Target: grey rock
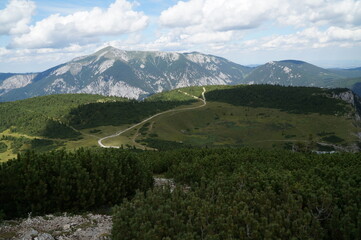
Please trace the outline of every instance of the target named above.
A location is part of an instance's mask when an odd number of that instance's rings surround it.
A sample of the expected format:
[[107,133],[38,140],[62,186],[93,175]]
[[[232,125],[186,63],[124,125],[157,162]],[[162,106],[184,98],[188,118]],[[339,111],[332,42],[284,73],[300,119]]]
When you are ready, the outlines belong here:
[[30,229],[26,232],[24,233],[20,239],[23,240],[32,240],[33,238],[34,237],[38,235],[38,231],[36,231],[36,230],[32,228]]
[[66,224],[63,226],[63,230],[66,231],[70,231],[71,229],[71,225],[70,224]]
[[42,233],[38,235],[39,236],[33,239],[35,240],[55,240],[53,236],[47,233]]

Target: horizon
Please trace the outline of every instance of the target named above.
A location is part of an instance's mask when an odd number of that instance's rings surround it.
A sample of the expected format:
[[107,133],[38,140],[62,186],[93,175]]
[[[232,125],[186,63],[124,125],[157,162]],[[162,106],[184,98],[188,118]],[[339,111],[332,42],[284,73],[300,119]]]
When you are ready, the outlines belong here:
[[69,0],[58,1],[40,0],[6,0],[0,2],[0,72],[18,73],[41,72],[81,56],[92,54],[97,50],[110,45],[117,48],[126,50],[174,52],[198,52],[222,57],[244,66],[265,64],[270,61],[278,61],[291,59],[304,61],[323,68],[350,68],[361,67],[361,3],[356,0],[325,0],[300,2],[292,0],[229,0],[225,1],[199,0],[178,1],[174,0],[101,0],[82,0],[75,3]]

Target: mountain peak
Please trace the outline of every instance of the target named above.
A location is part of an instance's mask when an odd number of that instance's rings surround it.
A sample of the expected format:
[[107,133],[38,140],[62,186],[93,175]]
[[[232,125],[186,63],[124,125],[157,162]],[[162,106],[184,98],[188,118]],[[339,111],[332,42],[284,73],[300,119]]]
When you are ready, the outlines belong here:
[[112,46],[108,46],[106,47],[105,47],[95,52],[93,55],[99,55],[109,52],[119,51],[121,50]]
[[126,61],[128,60],[128,56],[127,58],[128,53],[127,51],[121,50],[117,48],[110,46],[108,46],[104,48],[99,50],[93,54],[90,55],[93,56],[97,56],[99,60],[102,56],[103,57],[111,59],[122,59]]

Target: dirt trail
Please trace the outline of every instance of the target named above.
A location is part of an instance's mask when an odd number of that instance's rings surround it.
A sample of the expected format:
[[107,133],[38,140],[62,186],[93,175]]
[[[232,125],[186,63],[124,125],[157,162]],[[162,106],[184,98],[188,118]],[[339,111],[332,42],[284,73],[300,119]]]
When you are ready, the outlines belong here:
[[203,87],[202,98],[199,98],[195,96],[179,90],[178,91],[189,96],[190,96],[203,102],[203,104],[199,106],[186,108],[178,109],[174,109],[165,111],[154,115],[146,119],[141,122],[134,125],[124,130],[122,130],[116,133],[102,138],[98,140],[98,144],[100,147],[107,148],[121,148],[118,146],[109,146],[105,145],[102,143],[104,140],[120,136],[122,134],[129,131],[130,130],[141,125],[154,118],[168,113],[175,112],[183,111],[192,110],[200,108],[205,107],[207,103],[206,101],[205,94],[206,90],[205,87]]

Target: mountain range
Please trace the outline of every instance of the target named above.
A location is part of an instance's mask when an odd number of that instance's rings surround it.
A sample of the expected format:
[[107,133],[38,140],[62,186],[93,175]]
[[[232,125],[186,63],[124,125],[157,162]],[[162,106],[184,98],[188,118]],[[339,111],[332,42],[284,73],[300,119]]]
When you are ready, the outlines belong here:
[[0,101],[12,101],[37,96],[66,93],[84,93],[140,99],[144,98],[155,93],[182,87],[210,85],[263,84],[294,86],[313,86],[330,88],[335,87],[345,87],[357,90],[360,86],[361,68],[349,69],[324,69],[302,61],[290,60],[270,62],[256,67],[243,66],[220,57],[195,52],[187,53],[139,51],[126,51],[111,47],[107,47],[89,55],[77,58],[39,73],[20,74],[8,73],[0,73]]

